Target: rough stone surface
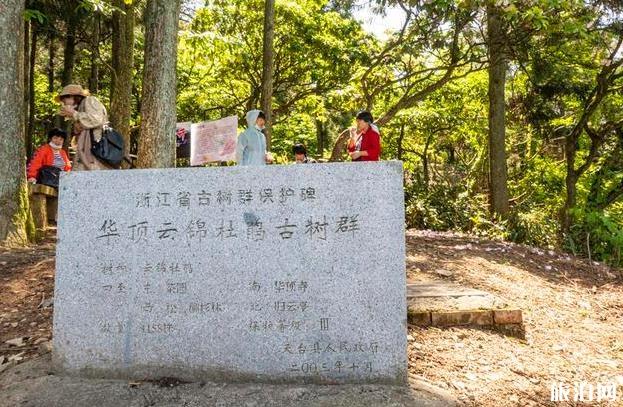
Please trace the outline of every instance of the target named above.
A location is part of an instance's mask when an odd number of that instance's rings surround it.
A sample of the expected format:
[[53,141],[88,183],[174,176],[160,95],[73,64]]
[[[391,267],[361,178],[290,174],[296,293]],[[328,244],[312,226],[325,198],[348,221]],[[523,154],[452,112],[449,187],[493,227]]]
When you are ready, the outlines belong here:
[[409,323],[420,326],[431,326],[431,312],[427,311],[413,311],[409,309],[408,313],[408,317]]
[[454,326],[471,325],[484,326],[493,325],[492,311],[486,311],[473,310],[469,311],[434,312],[431,313],[432,326]]
[[520,310],[511,310],[505,309],[507,310],[494,310],[493,313],[494,322],[497,324],[523,324],[522,311]]
[[493,309],[500,308],[507,305],[503,301],[489,293],[479,290],[474,289],[443,281],[444,282],[418,282],[407,285],[407,299],[409,308],[415,311],[449,311],[454,310],[459,311],[477,309]]
[[0,375],[0,407],[57,407],[80,406],[115,407],[176,407],[180,406],[193,407],[215,406],[220,407],[281,407],[286,406],[309,407],[350,407],[355,406],[378,407],[402,407],[406,406],[443,407],[456,405],[456,401],[446,392],[423,381],[410,378],[408,386],[400,386],[361,384],[333,385],[299,385],[242,384],[203,382],[189,383],[171,386],[165,381],[153,382],[135,382],[62,376],[51,374],[50,358],[46,356],[11,368]]
[[313,383],[405,383],[407,375],[404,217],[401,162],[280,166],[79,172],[69,173],[61,178],[54,317],[54,358],[57,369],[68,374],[136,379],[166,377],[196,380]]

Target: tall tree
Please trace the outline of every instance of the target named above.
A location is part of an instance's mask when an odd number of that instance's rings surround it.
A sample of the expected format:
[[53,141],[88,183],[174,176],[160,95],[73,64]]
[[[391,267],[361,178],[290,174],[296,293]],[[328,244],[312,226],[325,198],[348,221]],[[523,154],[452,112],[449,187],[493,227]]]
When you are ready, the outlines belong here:
[[28,73],[28,105],[27,109],[28,114],[26,132],[26,155],[30,158],[33,152],[33,137],[35,122],[35,80],[36,58],[37,53],[38,27],[34,22],[31,22],[31,36],[30,53],[28,63],[29,70]]
[[101,33],[100,22],[100,11],[95,9],[92,23],[93,25],[93,30],[91,39],[90,72],[88,89],[93,93],[97,93],[99,86],[99,64],[100,54],[99,49]]
[[[588,218],[598,218],[606,207],[614,203],[612,199],[619,196],[611,188],[619,188],[618,178],[608,176],[609,168],[616,168],[617,163],[608,159],[610,154],[618,152],[616,140],[623,126],[620,104],[621,88],[623,84],[623,28],[620,23],[622,10],[620,3],[594,2],[581,2],[562,6],[558,13],[552,13],[555,17],[542,23],[538,13],[536,22],[520,20],[514,30],[524,38],[515,49],[520,51],[516,57],[529,79],[526,84],[528,95],[523,103],[527,119],[546,147],[552,148],[556,144],[561,151],[556,159],[564,162],[564,182],[561,186],[562,202],[558,212],[560,221],[559,242],[567,244],[575,239],[576,248],[585,246],[586,238],[579,233]],[[526,33],[521,28],[535,26],[548,28]],[[580,193],[580,188],[590,193]],[[586,232],[591,233],[590,226]]]
[[47,70],[48,88],[48,92],[51,93],[54,91],[55,87],[54,81],[55,77],[55,68],[56,46],[55,37],[53,32],[49,32],[48,41],[49,39],[48,48],[48,61]]
[[138,158],[137,167],[142,168],[152,168],[173,167],[175,163],[175,142],[174,138],[176,122],[176,68],[178,23],[180,7],[180,0],[148,0],[146,5],[145,18],[146,33],[145,40],[145,55],[141,110],[141,125],[138,149]]
[[327,127],[325,122],[319,119],[315,119],[316,126],[317,148],[316,153],[318,157],[322,157],[324,152],[325,144],[326,139],[327,140],[328,136]]
[[[258,7],[264,8],[264,0],[215,0],[203,9],[199,9],[192,23],[181,33],[179,54],[178,75],[180,93],[178,101],[179,111],[186,119],[199,120],[216,117],[215,111],[224,114],[244,114],[243,110],[261,106],[262,84],[263,13],[257,13]],[[276,2],[275,17],[273,92],[271,125],[275,126],[272,136],[272,150],[279,149],[283,139],[283,123],[294,118],[295,113],[304,110],[308,113],[316,109],[316,105],[330,94],[345,88],[362,60],[366,58],[365,44],[368,39],[358,22],[324,10],[322,0],[302,0],[295,2]]]
[[70,8],[66,11],[65,20],[66,29],[64,50],[63,57],[63,70],[62,74],[61,85],[64,86],[71,83],[73,79],[73,73],[75,61],[75,53],[78,25],[78,16],[76,11],[71,9],[74,5],[70,2],[66,5]]
[[[396,0],[376,0],[382,6],[394,6],[400,8],[404,13],[403,25],[377,50],[373,50],[371,60],[360,76],[362,105],[368,110],[375,111],[376,123],[382,126],[388,124],[399,112],[413,107],[450,82],[484,67],[483,49],[476,34],[479,29],[477,25],[478,7],[470,2],[426,1],[407,2]],[[426,59],[422,57],[427,51],[431,57]]]
[[[564,204],[561,211],[561,230],[563,234],[569,234],[572,221],[571,209],[576,206],[577,192],[577,184],[580,178],[599,158],[603,146],[609,137],[617,136],[623,128],[623,119],[619,117],[615,121],[602,119],[600,126],[591,123],[598,110],[609,95],[621,90],[621,84],[616,82],[623,78],[623,59],[620,55],[623,45],[623,32],[620,32],[615,40],[609,55],[602,63],[601,69],[597,75],[594,87],[585,101],[578,119],[566,136],[565,143],[566,175],[565,180],[566,192]],[[578,153],[578,143],[583,133],[587,134],[590,141],[589,153],[581,160],[581,165],[577,167]]]
[[274,39],[274,28],[275,6],[274,0],[265,0],[264,26],[263,35],[263,59],[262,82],[262,100],[261,105],[267,120],[265,132],[268,150],[270,147],[272,132],[272,109],[273,87],[274,55],[274,49],[273,45]]
[[113,126],[123,135],[126,152],[130,147],[130,129],[132,85],[134,58],[134,2],[128,2],[124,0],[114,0],[115,9],[112,18],[112,77],[110,119]]
[[[24,72],[22,77],[24,81],[24,87],[23,85],[24,93],[24,108],[23,110],[24,118],[27,122],[29,115],[28,109],[30,105],[29,100],[31,95],[29,91],[30,86],[29,85],[30,79],[29,77],[30,73],[29,64],[31,52],[30,48],[31,48],[30,38],[31,26],[35,23],[30,21],[25,21],[24,26],[23,45],[24,47],[22,55],[24,59],[24,61],[22,65],[24,69]],[[30,6],[30,2],[27,2],[27,5]]]
[[25,6],[24,0],[4,0],[1,7],[0,18],[0,26],[6,28],[0,31],[0,100],[0,119],[9,137],[0,137],[0,242],[7,244],[22,244],[27,243],[34,230],[28,204],[28,197],[25,170],[24,125],[23,107],[24,73],[23,45],[24,37],[24,21],[23,17]]
[[506,150],[505,145],[506,140],[505,125],[505,90],[507,63],[504,23],[499,8],[491,2],[487,4],[487,39],[489,55],[489,64],[488,68],[489,78],[489,127],[488,136],[489,153],[490,207],[493,214],[503,216],[509,212],[509,200],[507,182]]

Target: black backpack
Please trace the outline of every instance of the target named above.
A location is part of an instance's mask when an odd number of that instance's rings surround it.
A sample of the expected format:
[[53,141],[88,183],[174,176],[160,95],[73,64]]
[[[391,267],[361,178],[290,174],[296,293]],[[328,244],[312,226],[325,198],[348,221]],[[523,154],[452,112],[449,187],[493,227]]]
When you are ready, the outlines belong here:
[[37,183],[40,184],[50,186],[58,189],[59,186],[60,168],[53,166],[44,166],[40,168],[37,177]]
[[124,158],[124,141],[122,136],[120,133],[109,127],[104,127],[100,141],[96,142],[94,138],[93,129],[90,130],[91,144],[91,153],[99,160],[115,168],[119,168]]

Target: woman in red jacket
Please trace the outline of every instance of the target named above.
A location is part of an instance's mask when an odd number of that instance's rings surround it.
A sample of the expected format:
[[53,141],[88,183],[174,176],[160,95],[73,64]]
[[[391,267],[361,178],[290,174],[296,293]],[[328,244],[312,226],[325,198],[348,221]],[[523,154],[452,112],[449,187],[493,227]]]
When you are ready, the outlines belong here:
[[67,137],[67,133],[60,129],[55,128],[48,132],[48,143],[40,147],[35,153],[28,167],[27,174],[29,183],[30,182],[36,183],[41,168],[45,166],[53,166],[58,168],[62,171],[71,171],[71,163],[67,154],[62,148],[64,141]]
[[348,151],[352,161],[379,161],[380,157],[381,149],[380,133],[377,126],[373,125],[373,118],[370,112],[366,111],[362,111],[356,116],[357,124],[357,129],[350,128],[351,136],[348,147]]

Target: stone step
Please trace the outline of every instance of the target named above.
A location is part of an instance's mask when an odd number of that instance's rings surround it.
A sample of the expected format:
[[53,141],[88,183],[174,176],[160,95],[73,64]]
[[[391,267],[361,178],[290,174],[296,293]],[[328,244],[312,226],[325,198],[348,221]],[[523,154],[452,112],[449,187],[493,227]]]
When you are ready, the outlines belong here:
[[408,320],[410,324],[421,326],[450,327],[456,326],[492,329],[509,336],[525,339],[525,330],[522,311],[510,305],[491,294],[483,291],[446,282],[428,281],[407,284]]

